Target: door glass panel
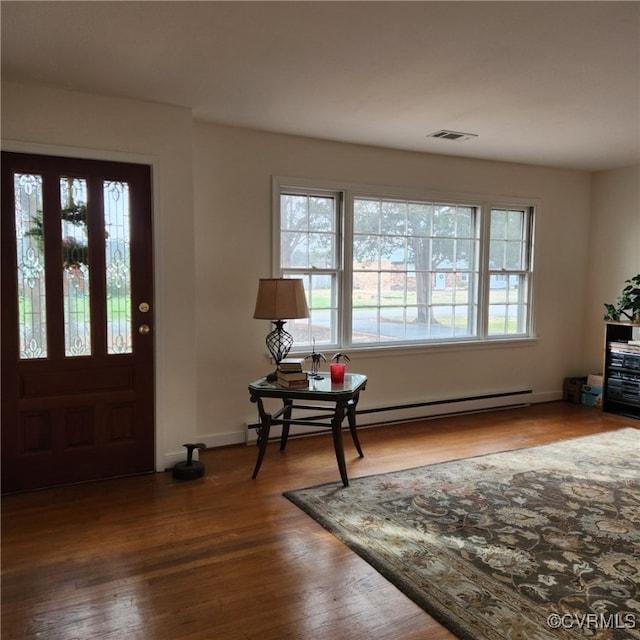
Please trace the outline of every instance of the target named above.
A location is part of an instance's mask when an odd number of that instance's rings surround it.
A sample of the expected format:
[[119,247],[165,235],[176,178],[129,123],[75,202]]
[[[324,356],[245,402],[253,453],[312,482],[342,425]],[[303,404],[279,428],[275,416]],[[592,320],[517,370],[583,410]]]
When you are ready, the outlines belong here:
[[130,244],[130,210],[129,187],[127,182],[105,181],[103,185],[104,198],[106,279],[107,337],[107,354],[132,353],[131,283]]
[[62,261],[65,355],[69,357],[91,355],[91,331],[89,261],[87,203],[87,183],[85,179],[62,177],[60,181],[62,249]]
[[44,255],[43,199],[42,176],[16,173],[14,177],[15,216],[17,261],[18,304],[20,359],[35,359],[47,357],[46,311],[46,299]]

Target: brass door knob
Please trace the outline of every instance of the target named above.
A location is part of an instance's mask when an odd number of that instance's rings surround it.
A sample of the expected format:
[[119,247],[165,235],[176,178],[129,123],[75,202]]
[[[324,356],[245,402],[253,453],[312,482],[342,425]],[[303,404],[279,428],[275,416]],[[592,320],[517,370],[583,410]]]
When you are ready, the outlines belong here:
[[139,326],[138,332],[143,335],[146,334],[150,333],[151,329],[150,329],[149,325],[143,324]]

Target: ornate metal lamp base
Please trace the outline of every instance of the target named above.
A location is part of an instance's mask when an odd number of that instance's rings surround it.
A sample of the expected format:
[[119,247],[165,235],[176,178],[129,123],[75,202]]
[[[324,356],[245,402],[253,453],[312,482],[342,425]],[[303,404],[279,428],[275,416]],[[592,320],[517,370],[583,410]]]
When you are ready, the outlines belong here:
[[[266,345],[277,367],[282,360],[286,358],[294,342],[293,337],[283,328],[286,321],[280,320],[273,320],[275,327],[266,337]],[[266,377],[268,381],[273,381],[277,378],[275,372]]]

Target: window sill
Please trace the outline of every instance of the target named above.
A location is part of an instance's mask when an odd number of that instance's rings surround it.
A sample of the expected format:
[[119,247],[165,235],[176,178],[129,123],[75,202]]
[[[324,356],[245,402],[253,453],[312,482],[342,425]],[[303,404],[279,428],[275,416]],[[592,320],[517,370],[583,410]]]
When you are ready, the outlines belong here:
[[[539,344],[539,337],[519,337],[517,338],[500,338],[485,340],[475,340],[432,343],[420,345],[413,344],[401,345],[396,344],[387,346],[376,345],[372,346],[354,346],[346,348],[327,347],[317,346],[316,350],[320,352],[340,350],[350,354],[356,353],[360,356],[367,358],[392,357],[433,352],[463,352],[501,349],[528,348]],[[291,356],[300,357],[307,355],[312,352],[312,347],[298,348],[294,347],[290,353]]]

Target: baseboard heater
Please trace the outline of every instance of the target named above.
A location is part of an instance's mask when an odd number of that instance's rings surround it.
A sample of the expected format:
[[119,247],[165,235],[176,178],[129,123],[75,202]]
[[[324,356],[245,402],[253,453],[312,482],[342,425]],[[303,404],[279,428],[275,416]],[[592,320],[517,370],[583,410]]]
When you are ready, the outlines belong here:
[[[384,406],[357,410],[357,420],[358,428],[364,428],[463,414],[527,406],[532,403],[532,389],[446,399]],[[327,433],[327,429],[319,429],[307,426],[292,425],[290,431],[290,437],[315,435],[321,433]],[[254,444],[257,439],[256,428],[258,423],[246,423],[246,444]],[[270,439],[279,439],[281,426],[274,426],[271,430]],[[295,415],[304,415],[302,412]]]

